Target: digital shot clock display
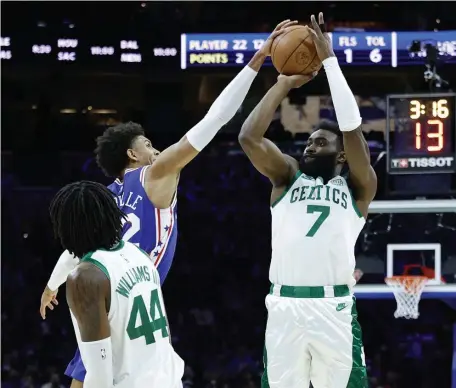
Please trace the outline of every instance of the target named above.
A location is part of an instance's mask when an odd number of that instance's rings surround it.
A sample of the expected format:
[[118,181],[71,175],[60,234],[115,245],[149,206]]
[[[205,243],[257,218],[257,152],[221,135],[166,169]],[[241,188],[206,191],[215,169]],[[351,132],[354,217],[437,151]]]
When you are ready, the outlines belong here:
[[444,94],[398,95],[388,95],[387,100],[387,125],[388,173],[393,174],[445,173],[455,172],[456,140],[455,114],[456,106],[456,94]]

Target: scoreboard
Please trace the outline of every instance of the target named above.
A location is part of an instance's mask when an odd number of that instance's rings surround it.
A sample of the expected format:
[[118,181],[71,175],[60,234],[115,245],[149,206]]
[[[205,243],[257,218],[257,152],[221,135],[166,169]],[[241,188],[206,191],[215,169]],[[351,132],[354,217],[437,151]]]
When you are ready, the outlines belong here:
[[387,170],[391,174],[454,173],[456,169],[456,94],[452,93],[433,94],[387,95],[387,121],[386,136],[388,153],[387,154]]
[[163,42],[153,38],[146,40],[133,37],[122,37],[118,38],[102,36],[75,36],[57,35],[47,36],[10,35],[2,32],[0,39],[0,57],[2,63],[37,65],[66,64],[80,64],[89,66],[96,65],[107,67],[118,65],[125,67],[134,67],[145,65],[169,66],[170,61],[175,64],[175,69],[178,69],[178,48],[167,40]]
[[[356,32],[352,33],[340,32],[330,33],[335,54],[342,65],[374,66],[388,66],[395,67],[407,65],[425,64],[426,56],[425,45],[429,43],[437,47],[440,57],[447,62],[456,64],[456,31],[430,31],[428,32]],[[270,35],[266,33],[239,33],[235,34],[181,34],[181,69],[193,67],[200,67],[243,66],[248,63],[254,54]],[[410,46],[415,39],[421,41],[421,50],[417,53],[409,53]],[[266,63],[271,64],[269,57]]]
[[[182,34],[179,41],[179,34],[142,36],[128,35],[108,36],[101,30],[97,36],[83,31],[60,34],[40,31],[35,34],[18,33],[2,31],[0,39],[0,58],[2,63],[50,66],[56,64],[71,66],[76,63],[85,66],[119,67],[135,69],[141,66],[150,66],[172,71],[180,69],[203,67],[244,67],[267,38],[269,34],[265,33],[206,34]],[[334,32],[330,34],[336,56],[342,65],[351,66],[385,66],[393,67],[424,64],[426,60],[425,46],[429,43],[437,47],[441,59],[447,63],[456,64],[456,31],[402,32],[393,32],[356,32],[352,33]],[[409,48],[414,40],[421,41],[421,50],[416,53],[410,53]],[[272,65],[269,57],[265,64]]]

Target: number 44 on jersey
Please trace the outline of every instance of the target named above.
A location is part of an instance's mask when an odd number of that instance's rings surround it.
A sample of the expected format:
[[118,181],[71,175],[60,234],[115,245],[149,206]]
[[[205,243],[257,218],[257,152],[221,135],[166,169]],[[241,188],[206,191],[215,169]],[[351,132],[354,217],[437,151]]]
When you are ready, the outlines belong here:
[[[168,324],[166,316],[164,315],[159,296],[158,289],[155,289],[151,291],[149,311],[147,309],[142,295],[139,295],[134,298],[131,312],[127,327],[127,333],[131,341],[144,336],[147,346],[156,342],[154,333],[159,330],[161,330],[162,339],[169,336]],[[139,326],[136,325],[138,321]]]

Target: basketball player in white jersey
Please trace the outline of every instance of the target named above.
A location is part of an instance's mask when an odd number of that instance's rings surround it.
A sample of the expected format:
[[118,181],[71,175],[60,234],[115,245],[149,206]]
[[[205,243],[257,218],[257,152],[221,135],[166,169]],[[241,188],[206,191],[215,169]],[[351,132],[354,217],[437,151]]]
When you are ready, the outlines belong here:
[[[311,77],[301,76],[281,76],[246,120],[239,136],[240,144],[255,167],[270,180],[273,186],[271,197],[272,229],[272,257],[270,269],[271,290],[266,299],[268,317],[265,340],[264,371],[262,382],[263,388],[308,388],[310,380],[315,388],[367,388],[367,381],[360,327],[358,321],[353,293],[355,261],[354,245],[367,217],[369,205],[376,192],[377,178],[370,164],[369,149],[362,132],[359,108],[335,57],[330,40],[324,29],[323,16],[320,12],[318,25],[313,15],[311,35],[324,66],[330,88],[338,124],[324,123],[310,136],[305,150],[299,162],[282,152],[264,136],[276,110],[291,89],[299,87],[309,81]],[[341,170],[348,164],[349,179]]]
[[81,259],[67,279],[67,299],[81,355],[86,370],[84,388],[140,388],[149,387],[172,388],[182,387],[181,379],[184,371],[184,362],[175,352],[170,341],[170,334],[160,284],[160,276],[149,256],[136,245],[122,240],[122,221],[126,216],[118,207],[110,190],[97,182],[81,181],[66,186],[57,193],[50,206],[50,213],[55,233],[65,249]]

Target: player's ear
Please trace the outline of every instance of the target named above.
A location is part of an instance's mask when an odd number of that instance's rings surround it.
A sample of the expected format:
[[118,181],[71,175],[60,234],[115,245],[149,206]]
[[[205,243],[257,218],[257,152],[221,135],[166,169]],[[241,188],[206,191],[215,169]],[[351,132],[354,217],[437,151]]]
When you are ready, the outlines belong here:
[[128,149],[127,152],[127,154],[130,160],[137,161],[139,160],[138,157],[133,149]]
[[345,151],[340,151],[337,157],[337,162],[340,164],[344,164],[346,161],[346,156]]

